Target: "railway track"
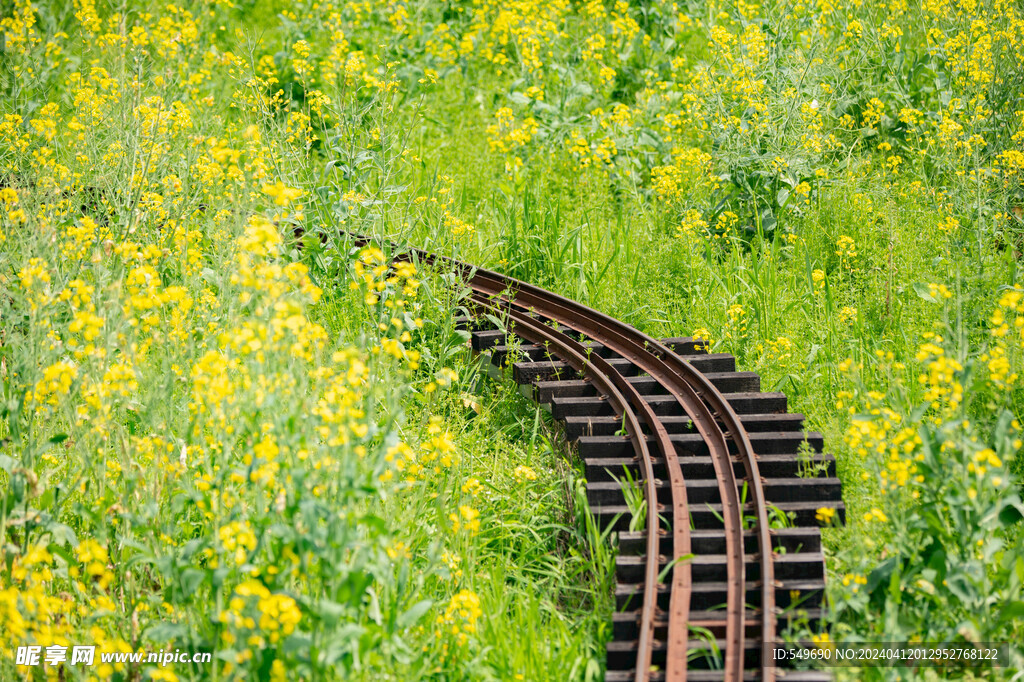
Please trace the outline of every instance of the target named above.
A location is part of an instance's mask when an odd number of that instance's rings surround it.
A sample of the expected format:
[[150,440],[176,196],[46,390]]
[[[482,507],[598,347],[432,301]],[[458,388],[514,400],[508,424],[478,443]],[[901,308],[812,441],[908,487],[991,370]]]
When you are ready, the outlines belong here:
[[[467,307],[473,315],[459,322],[469,330],[474,351],[490,353],[494,365],[511,365],[514,381],[529,388],[537,402],[548,404],[585,464],[588,500],[600,526],[614,525],[619,537],[614,638],[607,647],[607,681],[786,680],[808,682],[831,679],[825,672],[780,670],[771,664],[771,646],[789,617],[814,623],[822,616],[825,570],[816,513],[821,506],[835,509],[841,521],[845,514],[833,457],[822,453],[822,435],[803,431],[803,415],[788,413],[785,395],[762,391],[757,374],[737,371],[732,355],[709,353],[699,338],[654,339],[620,321],[541,288],[451,259],[413,250],[400,257],[454,266],[471,290]],[[642,492],[644,502],[630,506],[622,482],[628,470]],[[488,317],[502,321],[503,329],[485,328]]]

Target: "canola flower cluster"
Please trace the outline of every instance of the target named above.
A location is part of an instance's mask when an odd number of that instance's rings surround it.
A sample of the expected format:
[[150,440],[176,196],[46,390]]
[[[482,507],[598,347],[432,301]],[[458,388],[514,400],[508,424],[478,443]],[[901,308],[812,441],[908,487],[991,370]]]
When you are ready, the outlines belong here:
[[[5,497],[0,518],[0,677],[12,675],[17,646],[92,643],[103,651],[144,651],[186,639],[217,649],[219,679],[313,677],[352,666],[383,621],[366,617],[377,591],[390,590],[391,624],[407,610],[415,587],[397,579],[416,559],[421,576],[434,570],[422,547],[412,548],[376,515],[384,502],[434,480],[457,481],[448,544],[461,547],[482,525],[474,500],[480,485],[461,486],[460,454],[441,416],[419,427],[400,424],[400,401],[420,383],[423,291],[420,269],[371,247],[340,261],[351,274],[351,288],[325,294],[292,238],[324,229],[302,173],[329,125],[361,106],[388,108],[399,84],[345,38],[371,6],[355,2],[326,13],[331,59],[320,60],[303,40],[291,46],[290,72],[311,86],[300,104],[286,95],[270,43],[253,65],[212,38],[231,10],[218,1],[199,11],[168,5],[123,15],[81,0],[68,18],[76,30],[49,35],[50,9],[22,1],[1,21],[6,61],[16,82],[54,97],[36,108],[5,98],[0,130],[0,317],[19,322],[5,330],[0,374],[14,402],[3,411],[0,475]],[[478,597],[457,578],[432,584],[438,632],[464,646],[481,614]],[[47,679],[181,679],[213,673],[115,663],[77,671],[46,665]],[[420,198],[456,236],[474,229],[456,215],[450,185]],[[324,316],[325,298],[341,298],[359,312],[329,333]],[[455,371],[430,363],[432,392],[458,382]],[[335,641],[333,652],[314,661],[302,653],[311,637]],[[414,615],[386,636],[436,639],[413,629],[424,613]],[[351,190],[341,201],[365,213],[368,196]],[[364,144],[377,149],[383,136],[369,130]]]
[[[847,624],[870,617],[872,600],[891,599],[873,586],[883,583],[890,594],[899,589],[899,607],[905,621],[895,629],[923,637],[965,636],[984,637],[1013,631],[1013,622],[971,618],[988,599],[1015,599],[1020,592],[1009,574],[1021,560],[1020,548],[1006,541],[1024,510],[1014,486],[1011,462],[1024,445],[1021,424],[1012,411],[1013,400],[1001,369],[983,371],[996,349],[1004,348],[1006,312],[1014,313],[1016,286],[1002,294],[990,321],[993,342],[986,350],[955,359],[956,347],[939,334],[926,333],[912,368],[894,361],[892,353],[878,352],[877,365],[883,369],[880,379],[889,381],[884,392],[870,385],[864,365],[847,359],[841,367],[855,388],[840,392],[838,406],[850,414],[845,440],[868,485],[880,489],[877,505],[848,521],[862,527],[868,553],[895,558],[875,563],[863,556],[845,556],[846,565],[859,570],[842,577],[843,590],[834,604]],[[928,290],[940,306],[951,297],[947,288],[933,283]],[[828,509],[819,509],[816,517],[824,526],[835,522]],[[881,634],[882,626],[862,625],[862,629]],[[1009,340],[1009,346],[1019,346],[1019,341]],[[890,571],[899,565],[899,574]]]
[[988,372],[990,381],[999,389],[1008,391],[1016,388],[1020,380],[1022,357],[1024,349],[1024,291],[1015,287],[1003,291],[989,319],[992,343],[988,350],[980,358]]
[[[448,79],[458,88],[489,74],[505,89],[488,110],[487,143],[508,174],[521,180],[527,167],[547,168],[554,152],[569,160],[581,177],[641,187],[664,212],[669,226],[683,240],[717,239],[723,244],[757,231],[780,232],[791,245],[801,238],[782,222],[809,212],[839,184],[874,176],[883,180],[878,196],[912,197],[941,217],[939,230],[948,245],[972,229],[971,202],[980,195],[1001,227],[1018,221],[1002,197],[1017,205],[1024,152],[1024,111],[1015,109],[1016,66],[1024,55],[1024,17],[1016,3],[957,0],[919,4],[874,0],[845,5],[787,0],[769,3],[713,4],[704,12],[661,0],[642,12],[625,2],[545,3],[524,0],[510,3],[484,1],[426,21],[412,23],[408,5],[397,1],[373,10],[421,63],[424,83],[434,88]],[[889,81],[911,82],[909,54],[927,55],[928,68],[938,74],[944,87],[893,86]],[[856,235],[836,234],[838,259],[827,270],[850,268],[862,245]],[[868,194],[859,199],[868,223],[879,220],[882,208]],[[320,70],[330,72],[338,60],[323,59]],[[770,32],[764,29],[778,17],[783,23]],[[782,74],[802,73],[795,83]]]
[[[694,271],[761,236],[781,244],[779,260],[810,258],[811,289],[837,327],[862,328],[875,312],[855,299],[879,279],[871,264],[884,260],[897,269],[883,237],[895,222],[920,221],[939,251],[951,257],[969,246],[975,233],[981,249],[993,242],[1005,247],[1020,224],[1020,179],[1024,161],[1024,113],[1015,102],[1024,30],[1020,8],[1011,2],[980,3],[956,0],[921,4],[872,0],[845,5],[784,0],[768,3],[712,4],[704,11],[661,0],[642,10],[625,2],[541,3],[526,0],[509,3],[483,1],[440,14],[402,2],[322,6],[331,31],[299,18],[312,46],[327,40],[333,49],[306,54],[300,80],[311,88],[324,87],[359,37],[336,29],[351,12],[402,46],[402,59],[415,63],[412,87],[429,103],[433,94],[477,89],[488,156],[513,182],[502,187],[519,188],[536,177],[571,177],[583,187],[638,192],[678,246],[674,255]],[[737,304],[750,314],[758,305],[734,283],[726,306],[713,305],[695,321],[740,353],[741,340],[759,334],[754,316],[742,321],[726,311]],[[441,198],[436,233],[470,245],[478,226],[452,209],[453,190]],[[810,222],[828,224],[828,246],[811,241],[802,226]],[[943,86],[920,86],[910,69],[919,60]],[[839,206],[850,215],[831,215]]]
[[[976,427],[967,416],[967,403],[995,398],[999,401],[985,407],[994,410],[1012,401],[1014,395],[1008,391],[1016,380],[1024,337],[1020,332],[1024,320],[1017,312],[1024,296],[1019,288],[1013,286],[1002,293],[989,320],[990,345],[966,362],[985,371],[971,371],[955,356],[944,336],[931,332],[926,332],[915,358],[918,368],[915,387],[902,385],[906,364],[895,362],[892,353],[876,352],[879,367],[889,368],[892,384],[888,393],[866,387],[859,375],[865,366],[848,358],[839,369],[853,379],[856,389],[839,391],[836,407],[849,412],[850,420],[845,440],[852,452],[871,466],[877,466],[876,482],[884,493],[892,493],[897,500],[903,493],[916,500],[922,495],[919,487],[932,484],[919,466],[929,454],[923,439],[926,429],[939,429],[948,438],[939,444],[939,453],[965,447],[954,436],[975,432]],[[971,436],[973,454],[965,460],[968,497],[975,499],[979,485],[1001,489],[1009,476],[1006,464],[993,448],[979,445],[977,436]],[[928,290],[938,304],[942,304],[954,296],[945,285],[932,283]],[[1006,427],[1014,450],[1021,448],[1020,424],[1014,419]],[[910,406],[923,410],[923,419],[906,406],[892,400],[900,392],[911,401]],[[864,515],[867,522],[888,520],[880,509]],[[866,470],[862,475],[868,480],[872,475]]]

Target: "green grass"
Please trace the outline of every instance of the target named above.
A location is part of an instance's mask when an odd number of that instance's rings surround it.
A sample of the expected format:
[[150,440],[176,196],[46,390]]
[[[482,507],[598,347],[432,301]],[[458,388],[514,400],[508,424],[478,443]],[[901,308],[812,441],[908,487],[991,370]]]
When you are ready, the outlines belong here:
[[[0,591],[12,625],[0,638],[0,674],[12,674],[11,649],[52,633],[109,647],[218,647],[216,668],[176,667],[178,678],[598,679],[612,610],[613,545],[586,515],[579,465],[561,447],[557,427],[499,376],[488,378],[453,323],[463,300],[452,272],[375,270],[385,257],[355,249],[340,231],[370,234],[456,256],[563,293],[660,337],[700,334],[762,377],[763,390],[782,390],[836,456],[850,523],[826,531],[832,638],[1021,639],[1021,444],[1024,305],[1018,300],[1024,160],[1021,10],[1011,3],[741,3],[337,2],[170,6],[140,2],[119,10],[90,3],[15,4],[5,12],[0,57],[0,315],[11,322],[0,340],[4,452],[0,460]],[[116,674],[158,680],[160,671],[143,666]],[[261,617],[275,609],[297,622],[282,628]]]

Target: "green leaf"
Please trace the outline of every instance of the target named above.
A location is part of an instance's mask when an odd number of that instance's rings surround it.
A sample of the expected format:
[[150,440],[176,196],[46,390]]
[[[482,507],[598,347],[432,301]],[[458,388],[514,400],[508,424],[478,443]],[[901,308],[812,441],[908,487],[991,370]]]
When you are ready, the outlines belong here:
[[874,594],[876,589],[881,585],[887,584],[896,566],[897,561],[897,557],[891,557],[880,563],[869,575],[867,579],[866,590],[870,593]]
[[320,618],[329,623],[339,622],[345,618],[348,609],[343,605],[331,600],[325,599],[320,599],[313,604],[311,609],[320,616]]
[[433,600],[426,599],[415,604],[409,609],[400,615],[396,623],[400,629],[405,629],[414,625],[433,605]]
[[659,574],[657,580],[658,583],[663,583],[667,576],[677,564],[691,561],[696,555],[692,553],[688,553],[668,562],[665,567]]
[[926,301],[934,303],[937,301],[930,291],[927,285],[920,283],[914,283],[913,288],[919,297]]
[[1016,524],[1024,518],[1024,508],[1021,503],[1019,498],[1015,495],[1004,501],[1004,506],[1000,511],[998,517],[1001,524],[1005,527],[1009,527]]
[[1024,619],[1024,601],[1013,601],[1005,604],[1001,610],[999,619],[1004,622],[1014,621]]
[[77,546],[78,542],[77,536],[75,532],[71,527],[61,523],[55,522],[49,524],[48,529],[52,542],[59,546]]
[[145,630],[144,637],[158,643],[165,644],[185,639],[189,634],[189,630],[184,624],[161,621],[152,625]]
[[956,575],[950,575],[946,580],[946,586],[949,590],[958,600],[966,605],[975,603],[976,597],[976,591],[966,577],[961,573]]
[[223,566],[212,571],[212,587],[216,590],[220,589],[220,588],[231,573],[231,569]]
[[382,616],[379,598],[375,590],[368,586],[365,592],[369,598],[366,610],[367,617],[379,626],[383,624]]
[[282,650],[287,653],[297,654],[301,656],[309,652],[312,647],[312,639],[308,634],[300,632],[295,632],[282,641]]
[[638,137],[638,144],[645,145],[657,149],[661,147],[661,141],[656,136],[652,135],[646,131],[641,131]]
[[180,575],[180,583],[183,590],[186,595],[190,595],[197,591],[199,587],[203,582],[206,576],[206,572],[202,570],[191,568],[187,568],[182,571]]
[[62,544],[55,542],[51,542],[47,547],[48,551],[62,558],[68,564],[72,564],[76,562],[75,556],[72,550],[68,547]]
[[0,454],[0,468],[4,471],[9,475],[17,463],[15,459],[9,456]]

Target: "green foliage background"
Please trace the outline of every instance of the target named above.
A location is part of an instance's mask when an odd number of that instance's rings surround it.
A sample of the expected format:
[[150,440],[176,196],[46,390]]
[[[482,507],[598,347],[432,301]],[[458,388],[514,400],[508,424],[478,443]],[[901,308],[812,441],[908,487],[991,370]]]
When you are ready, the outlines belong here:
[[[220,650],[215,668],[175,668],[178,678],[275,677],[598,678],[610,610],[611,550],[588,521],[574,471],[544,419],[506,385],[486,380],[450,322],[460,302],[450,272],[388,272],[382,256],[355,250],[339,230],[371,234],[457,256],[564,293],[657,335],[699,335],[762,375],[766,390],[783,390],[836,454],[849,514],[847,527],[828,530],[832,639],[1022,641],[1024,563],[1020,539],[1020,377],[1024,298],[1018,287],[1024,193],[1024,21],[1018,4],[1004,0],[692,2],[265,2],[108,5],[89,1],[36,3],[3,3],[0,241],[3,401],[1,602],[12,624],[0,645],[78,638],[125,650],[174,643]],[[98,675],[158,679],[167,671],[123,665]],[[344,373],[344,390],[324,385]]]

